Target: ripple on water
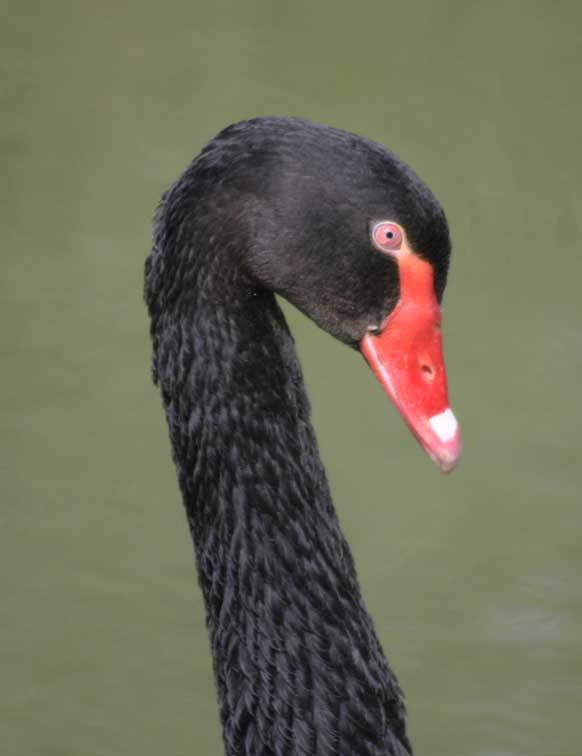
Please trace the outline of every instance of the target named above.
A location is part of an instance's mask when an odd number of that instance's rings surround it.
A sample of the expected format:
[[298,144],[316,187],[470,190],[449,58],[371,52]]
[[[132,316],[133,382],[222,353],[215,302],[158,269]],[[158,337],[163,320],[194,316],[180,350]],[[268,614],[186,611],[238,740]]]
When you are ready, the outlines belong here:
[[545,570],[524,574],[518,581],[516,588],[517,595],[487,609],[484,630],[488,638],[497,643],[510,644],[537,656],[552,656],[567,653],[569,648],[580,644],[580,634],[576,629],[582,620],[582,600],[577,577],[572,569],[561,567],[552,567]]

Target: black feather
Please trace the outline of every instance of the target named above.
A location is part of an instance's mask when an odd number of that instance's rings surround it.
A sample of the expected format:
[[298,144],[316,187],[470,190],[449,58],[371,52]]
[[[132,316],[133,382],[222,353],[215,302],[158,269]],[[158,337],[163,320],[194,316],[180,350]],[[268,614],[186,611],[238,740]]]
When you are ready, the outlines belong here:
[[340,530],[310,419],[310,410],[293,341],[273,292],[281,293],[337,338],[355,347],[369,324],[386,316],[398,297],[397,271],[390,259],[371,248],[369,222],[384,218],[402,223],[413,246],[433,264],[439,297],[444,289],[450,245],[444,213],[428,189],[409,168],[385,148],[353,134],[295,119],[263,118],[230,126],[210,143],[164,196],[156,217],[154,246],[146,264],[145,294],[151,320],[154,377],[162,393],[179,482],[194,543],[200,583],[204,596],[227,756],[402,756],[413,753],[406,732],[403,693],[385,658],[362,598],[349,548]]

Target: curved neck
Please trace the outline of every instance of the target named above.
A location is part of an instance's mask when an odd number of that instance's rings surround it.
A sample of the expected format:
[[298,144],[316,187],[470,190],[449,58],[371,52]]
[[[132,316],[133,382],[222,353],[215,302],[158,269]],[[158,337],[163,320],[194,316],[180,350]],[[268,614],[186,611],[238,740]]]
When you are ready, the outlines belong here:
[[220,255],[197,258],[188,286],[179,288],[159,282],[171,269],[180,270],[179,255],[191,256],[191,252],[155,248],[148,266],[148,293],[154,345],[154,372],[162,391],[178,476],[195,547],[201,588],[204,594],[227,756],[278,756],[283,753],[311,756],[408,754],[401,689],[386,662],[361,597],[349,549],[339,529],[309,416],[310,412],[293,341],[273,294],[256,288],[234,267],[225,272],[225,258]]

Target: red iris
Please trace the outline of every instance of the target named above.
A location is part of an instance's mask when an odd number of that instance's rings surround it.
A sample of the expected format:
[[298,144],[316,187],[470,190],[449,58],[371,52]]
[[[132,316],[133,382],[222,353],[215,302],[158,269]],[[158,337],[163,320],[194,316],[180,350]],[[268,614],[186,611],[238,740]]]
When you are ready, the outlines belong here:
[[378,248],[383,251],[391,251],[398,250],[402,243],[402,230],[397,224],[389,222],[381,222],[376,225],[373,230],[373,241]]

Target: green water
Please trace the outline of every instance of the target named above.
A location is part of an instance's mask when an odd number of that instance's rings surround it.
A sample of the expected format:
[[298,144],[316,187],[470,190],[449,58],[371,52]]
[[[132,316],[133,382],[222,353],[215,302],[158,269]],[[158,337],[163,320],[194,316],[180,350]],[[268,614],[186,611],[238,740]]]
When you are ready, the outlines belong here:
[[572,2],[265,2],[5,2],[0,6],[0,205],[1,265],[0,751],[7,756],[221,755],[221,744],[202,606],[157,391],[150,384],[146,315],[141,300],[142,264],[149,247],[151,214],[161,192],[216,130],[246,116],[271,113],[300,115],[363,133],[392,147],[426,179],[448,210],[455,250],[445,305],[445,336],[452,400],[464,430],[465,460],[453,477],[443,478],[421,453],[363,362],[294,312],[289,313],[304,365],[324,458],[378,633],[408,695],[410,732],[419,756],[579,756],[582,706],[582,455],[581,451],[582,299],[581,147],[582,5]]

